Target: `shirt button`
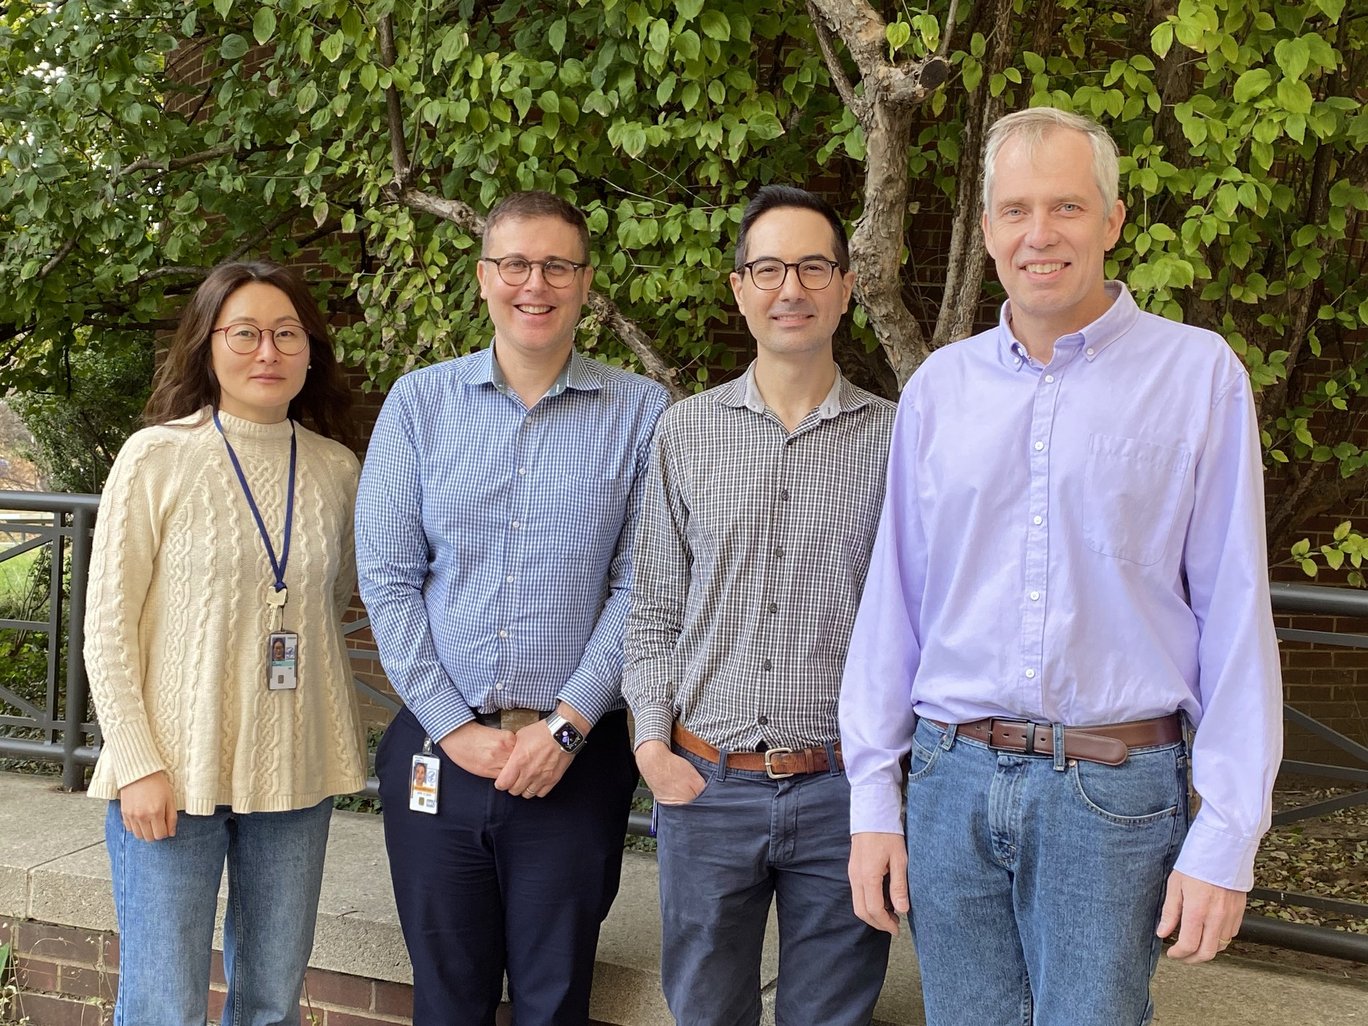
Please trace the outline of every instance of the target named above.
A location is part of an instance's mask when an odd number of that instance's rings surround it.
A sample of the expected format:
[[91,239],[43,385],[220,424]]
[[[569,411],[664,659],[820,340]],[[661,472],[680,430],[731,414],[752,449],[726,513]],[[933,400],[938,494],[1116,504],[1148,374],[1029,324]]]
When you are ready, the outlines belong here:
[[1031,601],[1038,601],[1040,596],[1039,591],[1032,591],[1028,594]]
[[1043,523],[1043,519],[1040,515],[1033,516],[1033,523],[1036,525],[1040,525]]
[[498,632],[498,636],[501,638],[508,638],[508,631],[504,629],[500,629]]
[[771,659],[766,658],[763,663],[763,669],[767,671],[772,670],[772,663]]
[[763,714],[757,717],[757,723],[760,725],[767,725],[769,721],[767,716]]
[[511,523],[511,527],[514,529],[519,529],[521,526],[521,522],[517,520],[513,520]]
[[524,476],[527,472],[525,467],[519,467],[517,471],[519,476]]
[[1029,668],[1025,670],[1025,676],[1029,679],[1033,679],[1035,675],[1035,670]]
[[1085,350],[1085,355],[1090,357],[1094,355],[1096,351],[1090,347]]
[[789,490],[785,488],[782,488],[779,493],[781,501],[788,501],[790,496]]
[[1034,443],[1034,448],[1036,451],[1040,451],[1044,449],[1044,445],[1043,441],[1038,441]]
[[514,583],[515,579],[515,576],[510,574],[511,575],[507,575],[506,580],[507,583]]
[[503,682],[498,682],[495,686],[496,690],[503,690],[505,686]]
[[784,555],[784,551],[782,547],[777,547],[774,552],[775,558],[782,558]]
[[769,613],[777,613],[779,608],[777,602],[770,602],[767,608]]
[[1047,374],[1044,378],[1045,383],[1053,383],[1055,379],[1053,375]]

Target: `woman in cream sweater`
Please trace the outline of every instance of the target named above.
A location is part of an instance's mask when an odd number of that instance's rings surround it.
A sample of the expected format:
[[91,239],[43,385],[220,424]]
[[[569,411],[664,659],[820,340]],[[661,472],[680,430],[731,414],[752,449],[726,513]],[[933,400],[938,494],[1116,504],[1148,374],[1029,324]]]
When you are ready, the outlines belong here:
[[347,447],[349,399],[323,317],[301,280],[283,267],[235,262],[216,267],[190,299],[138,431],[121,449],[102,496],[92,555],[84,654],[104,741],[89,793],[110,800],[106,828],[121,943],[116,1025],[205,1023],[216,897],[225,861],[229,888],[223,947],[228,993],[222,1021],[254,1026],[298,1022],[298,1003],[313,932],[333,795],[359,790],[367,778],[363,742],[340,621],[354,588],[352,518],[359,463]]

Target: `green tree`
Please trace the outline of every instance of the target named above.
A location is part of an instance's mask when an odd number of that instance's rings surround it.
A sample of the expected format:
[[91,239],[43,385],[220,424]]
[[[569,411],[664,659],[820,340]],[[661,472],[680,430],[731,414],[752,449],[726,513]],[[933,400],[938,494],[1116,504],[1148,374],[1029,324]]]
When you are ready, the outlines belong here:
[[[730,317],[726,252],[745,196],[766,181],[814,181],[830,187],[853,220],[858,313],[841,355],[892,392],[930,351],[968,333],[985,294],[976,165],[985,127],[1003,109],[1047,101],[1105,120],[1126,152],[1121,177],[1130,222],[1109,266],[1148,308],[1221,331],[1246,361],[1259,392],[1268,457],[1271,548],[1285,553],[1311,516],[1349,513],[1368,487],[1359,432],[1368,295],[1360,237],[1368,204],[1368,117],[1363,112],[1368,14],[1336,0],[933,0],[925,5],[857,0],[780,0],[760,10],[740,0],[376,0],[12,3],[0,20],[0,222],[11,302],[0,318],[0,385],[29,389],[54,379],[75,325],[145,331],[165,322],[172,303],[217,259],[261,251],[283,259],[317,248],[332,277],[319,283],[335,309],[350,303],[364,317],[341,335],[344,354],[382,386],[408,367],[470,349],[486,339],[470,269],[481,211],[508,188],[541,186],[576,198],[591,216],[600,271],[581,343],[602,357],[639,365],[679,392],[699,387],[737,362],[717,331]],[[948,213],[953,225],[943,286],[909,281],[907,255],[921,256],[925,224]],[[1359,557],[1352,530],[1318,558],[1353,565]]]
[[[148,397],[153,371],[153,350],[135,336],[125,333],[70,347],[64,353],[64,375],[47,391],[29,391],[13,396],[9,403],[33,436],[33,450],[29,455],[41,470],[49,488],[56,491],[99,493],[122,443],[141,424],[140,415]],[[88,336],[88,329],[77,329]]]

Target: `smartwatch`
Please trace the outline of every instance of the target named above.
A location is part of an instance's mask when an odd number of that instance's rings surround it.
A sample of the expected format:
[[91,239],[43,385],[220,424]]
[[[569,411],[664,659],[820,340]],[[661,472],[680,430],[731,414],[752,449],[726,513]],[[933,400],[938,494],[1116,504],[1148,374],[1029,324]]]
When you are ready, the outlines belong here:
[[553,738],[563,751],[572,755],[584,744],[585,740],[584,736],[572,722],[558,714],[553,714],[546,719],[548,728]]

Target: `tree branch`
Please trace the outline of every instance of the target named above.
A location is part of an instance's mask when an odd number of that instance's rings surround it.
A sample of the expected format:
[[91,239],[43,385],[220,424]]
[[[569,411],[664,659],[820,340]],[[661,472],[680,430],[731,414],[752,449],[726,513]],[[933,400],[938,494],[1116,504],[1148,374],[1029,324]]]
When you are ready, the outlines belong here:
[[179,169],[237,153],[239,148],[232,142],[225,142],[201,151],[177,157],[163,159],[139,158],[113,174],[113,182],[130,174],[145,170],[157,170],[166,171]]
[[867,116],[866,104],[857,96],[833,45],[832,33],[821,13],[812,0],[806,0],[811,23],[813,27],[830,76],[842,101],[852,112],[863,125]]
[[[403,116],[398,90],[392,78],[385,92],[387,120],[391,154],[391,162],[397,188],[402,192],[409,186],[412,170],[405,144]],[[380,18],[378,26],[379,48],[383,65],[388,71],[393,69],[397,56],[394,40],[392,14],[386,13]]]

